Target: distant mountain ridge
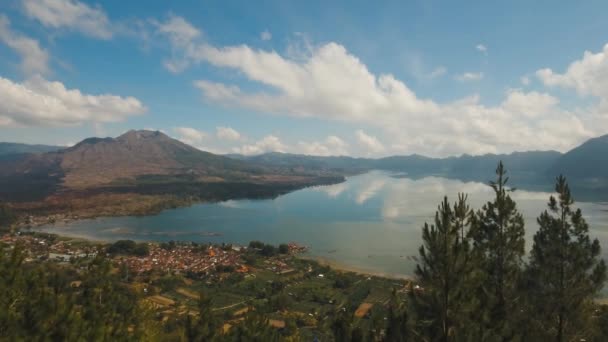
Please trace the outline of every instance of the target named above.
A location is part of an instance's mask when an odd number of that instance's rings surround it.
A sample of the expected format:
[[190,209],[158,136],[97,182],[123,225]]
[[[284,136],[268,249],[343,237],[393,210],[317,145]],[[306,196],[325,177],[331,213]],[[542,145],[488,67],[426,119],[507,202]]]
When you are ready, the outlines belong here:
[[556,176],[562,174],[566,176],[571,184],[582,190],[602,191],[608,188],[608,134],[587,141],[565,153],[554,151],[538,151],[516,152],[508,154],[464,155],[456,157],[438,158],[427,157],[415,154],[406,156],[392,156],[375,159],[367,158],[311,156],[273,152],[254,156],[228,155],[232,158],[255,162],[262,165],[277,165],[294,168],[311,168],[319,170],[333,170],[341,172],[363,172],[367,170],[376,169],[403,173],[413,178],[435,175],[466,180],[485,181],[492,177],[492,172],[499,161],[503,161],[507,168],[513,184],[531,188],[548,189]]
[[35,144],[33,145],[20,143],[0,142],[0,160],[13,160],[18,159],[22,157],[27,154],[38,153],[42,153],[58,151],[65,147],[57,146]]
[[[313,156],[274,152],[254,156],[232,155],[221,156],[199,150],[157,131],[132,130],[116,138],[88,138],[69,148],[53,146],[0,143],[0,185],[22,183],[34,188],[52,192],[60,187],[73,189],[120,184],[128,184],[152,177],[177,177],[182,181],[185,177],[196,182],[247,181],[253,182],[271,175],[275,180],[286,175],[350,175],[376,169],[402,173],[408,177],[416,178],[434,175],[469,180],[486,180],[492,177],[492,172],[500,160],[504,162],[513,181],[517,186],[550,182],[556,175],[563,174],[573,183],[590,188],[608,188],[608,135],[591,139],[564,154],[554,151],[539,151],[515,152],[508,154],[464,155],[456,157],[434,158],[419,155],[393,156],[375,159],[343,156]],[[2,160],[2,152],[6,156],[20,156]],[[35,154],[24,154],[26,150]]]
[[[30,154],[16,160],[0,161],[0,199],[4,198],[10,200],[33,194],[39,194],[38,198],[60,191],[89,190],[102,187],[107,191],[168,192],[183,192],[185,188],[200,197],[211,196],[226,189],[209,190],[204,196],[197,193],[198,186],[205,184],[227,183],[236,184],[244,183],[261,185],[278,184],[290,184],[303,186],[307,184],[316,184],[317,180],[321,182],[334,182],[341,178],[320,180],[317,174],[289,172],[281,169],[233,159],[199,150],[170,137],[158,131],[132,130],[116,138],[88,138],[69,148],[57,151],[38,154]],[[232,192],[241,193],[237,185],[229,185]]]
[[546,169],[555,163],[562,157],[562,153],[555,151],[531,151],[527,152],[516,152],[508,154],[489,154],[477,156],[465,155],[458,157],[436,158],[427,157],[415,154],[406,156],[393,156],[375,159],[369,158],[357,158],[342,156],[338,157],[326,156],[312,156],[274,152],[253,156],[229,155],[231,157],[241,160],[252,161],[262,165],[268,165],[297,168],[311,168],[321,170],[330,170],[346,172],[358,172],[375,169],[406,173],[410,176],[443,175],[459,176],[474,179],[480,176],[486,176],[495,168],[499,161],[503,161],[508,166],[510,174],[527,175],[538,174],[542,175]]
[[549,168],[548,172],[554,174],[563,174],[570,178],[575,179],[579,182],[589,187],[608,187],[608,135],[604,135],[599,137],[590,139],[579,146],[569,151],[557,160],[556,163]]

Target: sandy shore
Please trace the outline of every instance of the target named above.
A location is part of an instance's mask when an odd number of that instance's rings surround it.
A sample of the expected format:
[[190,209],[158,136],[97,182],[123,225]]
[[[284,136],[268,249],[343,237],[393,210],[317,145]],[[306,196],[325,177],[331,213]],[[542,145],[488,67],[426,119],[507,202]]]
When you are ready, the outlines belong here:
[[413,280],[412,276],[400,274],[381,272],[379,272],[344,264],[334,260],[319,256],[305,255],[298,255],[298,258],[314,261],[318,262],[321,265],[327,266],[337,271],[350,272],[356,273],[362,275],[374,276],[392,279],[407,280]]

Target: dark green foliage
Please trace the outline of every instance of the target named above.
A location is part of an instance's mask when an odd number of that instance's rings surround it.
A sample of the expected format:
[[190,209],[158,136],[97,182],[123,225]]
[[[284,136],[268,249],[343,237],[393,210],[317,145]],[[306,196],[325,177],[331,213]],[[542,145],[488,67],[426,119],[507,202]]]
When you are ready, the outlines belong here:
[[271,342],[280,341],[280,337],[276,330],[269,325],[268,319],[254,311],[247,314],[247,315],[243,323],[239,324],[232,329],[228,338],[233,341],[254,342]]
[[335,278],[334,287],[340,289],[344,289],[349,287],[352,285],[353,281],[352,277],[348,274],[337,274]]
[[267,244],[263,246],[260,252],[261,255],[268,257],[276,255],[278,252],[276,247],[270,244]]
[[71,287],[68,279],[73,278],[73,274],[69,277],[65,270],[50,264],[24,264],[25,255],[18,245],[10,254],[0,253],[0,294],[0,335],[3,340],[16,341],[52,340],[53,341],[134,341],[144,339],[146,335],[144,328],[145,313],[138,305],[137,297],[129,290],[118,282],[116,277],[111,274],[108,262],[101,257],[92,261],[81,276],[81,285],[77,288]]
[[289,246],[286,244],[280,244],[278,249],[280,254],[288,254],[289,252]]
[[389,342],[405,342],[410,340],[410,330],[408,324],[407,308],[399,300],[394,289],[389,304],[389,308],[387,318],[387,326],[384,341]]
[[138,244],[131,240],[118,240],[107,248],[107,253],[118,255],[118,254],[125,255],[145,256],[149,254],[149,246],[145,243],[140,243]]
[[265,244],[263,242],[259,241],[252,241],[249,243],[249,247],[252,248],[257,249],[261,249],[263,248]]
[[564,176],[559,176],[556,183],[557,198],[551,196],[548,205],[549,210],[543,212],[537,220],[540,228],[535,235],[527,274],[528,286],[530,291],[531,311],[530,317],[536,318],[538,338],[560,341],[590,340],[594,333],[591,325],[593,321],[592,312],[592,298],[602,289],[606,276],[606,266],[600,256],[600,245],[598,239],[590,240],[589,229],[580,209],[574,209],[569,187]]
[[198,302],[198,316],[194,317],[191,315],[187,315],[186,320],[185,333],[187,341],[191,342],[219,340],[220,330],[222,325],[219,319],[212,313],[210,300],[205,293],[200,293],[200,298]]
[[517,316],[521,309],[520,295],[517,291],[517,285],[521,278],[523,259],[525,253],[524,226],[523,216],[519,213],[516,204],[508,194],[514,190],[507,187],[508,177],[501,161],[496,170],[497,180],[490,183],[495,195],[493,200],[485,204],[482,209],[474,215],[472,227],[469,235],[473,245],[472,252],[472,258],[478,264],[470,290],[475,294],[472,302],[474,315],[473,322],[478,325],[477,329],[479,333],[476,338],[481,339],[513,339],[517,334]]
[[224,265],[220,264],[216,266],[216,271],[222,273],[231,273],[235,271],[235,267],[232,265]]
[[11,207],[7,204],[3,202],[0,201],[0,231],[6,229],[12,225],[16,220],[16,216],[13,211]]
[[338,309],[334,316],[336,316],[331,326],[332,333],[336,342],[350,342],[352,338],[352,321],[353,313],[348,311],[344,308]]
[[452,209],[446,196],[435,214],[435,225],[425,224],[422,231],[424,245],[420,247],[420,261],[415,271],[422,290],[415,290],[411,291],[410,301],[414,312],[414,327],[417,335],[425,336],[434,341],[456,341],[460,329],[466,329],[464,325],[465,309],[462,305],[468,290],[464,287],[469,271],[469,244],[464,238],[468,230],[470,211],[466,203],[466,196],[460,195],[458,200]]

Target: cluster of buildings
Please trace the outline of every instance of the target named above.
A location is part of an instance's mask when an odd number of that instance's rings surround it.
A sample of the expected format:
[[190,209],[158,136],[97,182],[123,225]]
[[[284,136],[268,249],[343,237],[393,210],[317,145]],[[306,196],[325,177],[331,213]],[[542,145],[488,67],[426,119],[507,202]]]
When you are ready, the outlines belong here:
[[26,261],[45,259],[62,262],[66,262],[76,258],[94,257],[101,252],[101,247],[90,245],[74,245],[70,242],[56,239],[57,236],[40,234],[6,234],[0,237],[0,243],[8,245],[11,249],[18,244],[22,246],[24,251],[28,254]]
[[241,257],[244,247],[234,247],[227,249],[211,246],[207,248],[202,248],[188,244],[180,244],[168,249],[163,248],[157,244],[149,244],[149,254],[146,256],[123,256],[117,257],[118,264],[126,264],[130,270],[138,274],[154,270],[165,272],[189,272],[197,274],[206,274],[214,270],[218,266],[230,267],[235,271],[244,273],[249,271],[247,267],[242,263]]
[[[121,255],[114,257],[114,262],[118,265],[126,265],[131,272],[138,274],[153,271],[186,273],[204,275],[211,273],[218,269],[229,272],[249,273],[250,269],[245,264],[242,257],[247,248],[238,246],[203,246],[192,244],[174,244],[169,247],[153,243],[148,243],[149,254],[144,256],[128,255]],[[7,234],[0,237],[0,242],[12,247],[20,243],[28,254],[28,260],[50,260],[60,262],[68,262],[75,258],[83,258],[94,257],[99,253],[106,253],[104,246],[84,243],[76,243],[59,239],[55,235],[47,234]],[[287,274],[295,271],[281,258],[271,258],[264,261],[266,268],[278,274]],[[301,246],[293,242],[288,244],[290,254],[296,254],[306,251],[306,247]]]

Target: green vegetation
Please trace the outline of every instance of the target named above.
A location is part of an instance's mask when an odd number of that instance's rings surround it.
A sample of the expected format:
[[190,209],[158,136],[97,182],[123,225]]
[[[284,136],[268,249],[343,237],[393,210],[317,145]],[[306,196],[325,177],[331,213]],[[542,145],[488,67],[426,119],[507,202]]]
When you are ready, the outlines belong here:
[[137,243],[131,240],[119,240],[107,247],[107,253],[115,255],[127,255],[144,256],[149,254],[149,248],[147,243]]
[[[166,268],[134,273],[118,261],[130,255],[146,255],[149,245],[123,240],[100,249],[118,257],[107,260],[104,253],[92,258],[79,258],[66,262],[29,258],[21,246],[0,246],[0,327],[1,340],[127,341],[311,341],[316,339],[323,341],[602,341],[608,340],[608,308],[595,300],[606,279],[606,267],[601,257],[599,241],[590,239],[588,226],[580,209],[576,209],[565,177],[556,179],[557,197],[549,197],[548,208],[538,216],[538,226],[529,258],[525,256],[524,221],[511,194],[506,169],[499,162],[495,182],[489,182],[495,196],[478,211],[471,209],[463,193],[454,204],[446,198],[439,204],[433,223],[422,226],[422,244],[413,282],[336,271],[312,261],[300,259],[290,254],[288,245],[275,246],[252,240],[247,250],[230,255],[241,260],[236,264],[216,264],[207,273],[179,272]],[[230,245],[214,246],[168,242],[155,249],[173,256],[183,248],[200,252],[235,253]]]
[[16,216],[13,211],[11,207],[7,204],[3,202],[0,201],[0,231],[5,230],[7,230],[16,220]]
[[496,170],[497,181],[489,183],[495,194],[494,200],[489,202],[477,213],[469,209],[462,195],[452,208],[446,197],[437,211],[435,225],[423,227],[424,245],[421,249],[417,274],[420,288],[411,290],[409,313],[397,323],[411,328],[406,332],[423,340],[442,341],[603,341],[608,338],[602,328],[605,312],[594,300],[602,288],[606,278],[606,267],[600,256],[599,240],[590,240],[588,227],[579,209],[572,209],[573,202],[565,177],[559,176],[556,182],[557,200],[552,195],[549,201],[549,211],[543,211],[537,220],[540,228],[536,234],[529,262],[524,264],[524,221],[509,193],[514,190],[507,188],[508,177],[501,162]]

